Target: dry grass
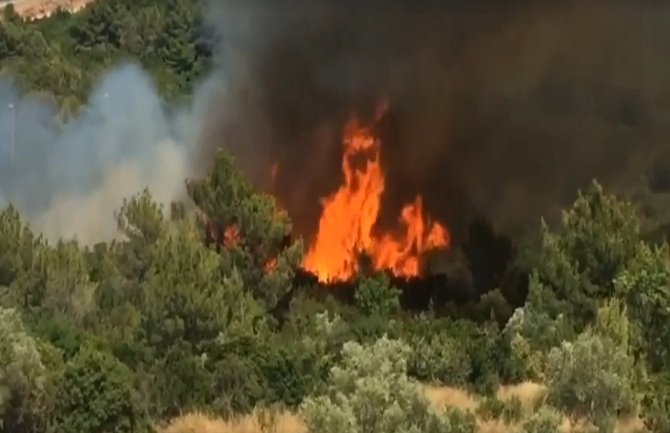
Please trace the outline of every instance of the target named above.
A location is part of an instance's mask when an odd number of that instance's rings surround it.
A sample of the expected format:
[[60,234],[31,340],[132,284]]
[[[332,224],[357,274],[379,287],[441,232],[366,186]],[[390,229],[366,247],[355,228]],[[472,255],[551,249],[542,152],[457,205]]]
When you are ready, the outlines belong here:
[[279,412],[272,426],[264,426],[261,420],[262,416],[258,413],[228,421],[221,420],[201,413],[196,413],[183,416],[174,420],[167,425],[158,429],[158,433],[306,433],[307,429],[303,422],[296,416],[288,412]]
[[[453,407],[474,412],[481,401],[481,397],[457,388],[433,386],[424,386],[424,392],[433,408],[438,410],[447,407]],[[546,391],[546,386],[528,381],[514,386],[503,386],[496,392],[496,397],[503,401],[507,401],[514,397],[518,398],[526,410],[531,410],[535,403],[542,399]],[[518,425],[508,425],[500,420],[478,420],[478,433],[506,433],[517,430]],[[644,425],[640,419],[636,417],[618,420],[614,433],[634,433],[643,429]],[[585,431],[585,423],[577,423],[574,427],[566,417],[558,430],[562,433],[569,433],[573,431]]]
[[433,408],[438,410],[447,407],[455,407],[464,410],[474,411],[478,405],[479,397],[457,388],[427,385],[423,387],[424,394]]
[[[256,413],[230,421],[226,421],[198,413],[183,416],[158,429],[158,433],[307,433],[307,428],[301,419],[293,413],[287,412],[278,412],[273,423],[262,423],[262,419],[267,419],[268,411],[257,411]],[[482,399],[461,389],[446,387],[430,386],[423,386],[423,391],[434,409],[438,410],[448,407],[453,407],[474,412]],[[515,396],[519,399],[527,410],[532,410],[533,404],[543,397],[546,387],[535,383],[527,382],[518,385],[501,387],[497,393],[497,397],[501,400],[508,400]],[[481,419],[478,423],[478,433],[505,433],[517,431],[518,424],[508,425],[501,421],[491,420],[485,421]],[[643,425],[640,419],[636,418],[618,420],[614,433],[634,433],[642,430]],[[583,422],[572,426],[568,419],[564,419],[559,429],[560,433],[570,433],[574,431],[585,431]]]
[[524,382],[519,384],[510,386],[504,386],[500,387],[496,394],[497,398],[503,401],[507,401],[514,397],[518,398],[525,407],[532,406],[542,398],[546,391],[546,386],[532,382]]

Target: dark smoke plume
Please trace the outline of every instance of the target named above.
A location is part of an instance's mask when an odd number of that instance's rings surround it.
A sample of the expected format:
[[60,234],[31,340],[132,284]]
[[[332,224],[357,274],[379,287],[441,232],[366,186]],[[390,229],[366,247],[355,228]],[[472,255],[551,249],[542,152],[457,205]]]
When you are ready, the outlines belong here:
[[221,0],[211,3],[210,18],[220,42],[219,60],[228,87],[208,114],[200,160],[206,162],[214,147],[227,147],[256,182],[270,188],[270,166],[278,161],[280,169],[273,187],[282,204],[287,207],[299,231],[309,236],[318,222],[319,198],[330,194],[340,182],[341,129],[353,112],[370,117],[382,96],[388,98],[391,110],[380,127],[387,178],[384,215],[393,223],[401,203],[421,192],[431,214],[449,223],[458,238],[472,218],[480,216],[493,220],[498,228],[514,231],[530,226],[534,231],[541,216],[555,217],[559,208],[572,200],[579,189],[596,177],[612,189],[623,190],[652,174],[655,187],[668,187],[670,152],[670,6],[661,2],[613,1],[572,1],[556,2],[456,0],[452,1],[384,0]]

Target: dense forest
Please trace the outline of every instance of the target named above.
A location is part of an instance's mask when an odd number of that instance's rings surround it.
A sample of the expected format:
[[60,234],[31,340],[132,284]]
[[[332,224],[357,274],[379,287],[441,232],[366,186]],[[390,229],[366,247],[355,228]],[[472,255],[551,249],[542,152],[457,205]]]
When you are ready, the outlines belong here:
[[57,11],[48,19],[35,22],[23,22],[11,5],[3,10],[3,24],[0,28],[0,70],[9,70],[24,89],[46,91],[54,95],[67,115],[71,115],[85,100],[95,81],[106,69],[122,60],[138,61],[151,73],[166,99],[172,99],[188,95],[195,80],[205,72],[212,55],[210,42],[201,31],[199,6],[197,0],[139,1],[122,0],[99,3],[87,8],[83,13],[71,14],[65,11]]
[[[515,246],[482,223],[474,224],[462,251],[482,293],[474,300],[447,293],[458,286],[441,280],[431,283],[432,297],[423,308],[411,308],[411,284],[374,271],[357,276],[350,296],[319,285],[300,270],[305,245],[292,237],[291,222],[272,197],[255,189],[226,153],[220,151],[208,175],[187,181],[188,200],[162,207],[147,189],[125,200],[115,216],[121,236],[115,241],[86,247],[74,241],[48,242],[11,206],[0,210],[0,433],[85,433],[269,431],[327,433],[433,433],[599,431],[670,432],[670,249],[665,242],[651,243],[640,231],[641,220],[634,204],[609,194],[595,181],[565,210],[560,227],[537,226],[539,242]],[[195,0],[98,0],[76,16],[61,12],[40,22],[24,22],[7,7],[0,30],[0,66],[27,91],[47,91],[56,96],[65,119],[78,111],[99,74],[120,60],[135,59],[151,72],[166,101],[184,98],[212,64],[214,40],[202,29],[200,3]],[[473,404],[457,404],[452,398],[436,405],[437,392],[469,395]],[[233,226],[239,230],[235,239],[211,237]],[[532,399],[511,391],[535,386]],[[491,249],[503,251],[503,265]]]

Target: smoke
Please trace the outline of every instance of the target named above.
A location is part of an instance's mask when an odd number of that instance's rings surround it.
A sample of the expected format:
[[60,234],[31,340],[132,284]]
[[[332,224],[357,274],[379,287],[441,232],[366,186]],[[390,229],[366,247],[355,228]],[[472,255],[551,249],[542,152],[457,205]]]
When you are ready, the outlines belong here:
[[[321,211],[319,199],[332,193],[341,182],[341,132],[353,113],[371,120],[380,99],[388,99],[391,108],[377,128],[383,142],[382,157],[387,179],[381,225],[394,225],[401,205],[421,193],[428,213],[447,223],[458,241],[473,218],[484,217],[508,233],[536,228],[541,215],[551,219],[594,177],[615,191],[625,191],[649,178],[649,188],[661,193],[670,191],[670,7],[663,2],[594,1],[386,0],[220,0],[211,2],[207,15],[219,42],[214,77],[198,88],[191,105],[167,110],[148,77],[137,66],[127,65],[107,73],[93,92],[83,114],[63,125],[56,122],[57,105],[38,95],[22,97],[9,81],[0,81],[0,206],[12,202],[49,238],[74,236],[86,243],[108,239],[116,234],[113,213],[124,198],[148,186],[161,203],[184,197],[184,178],[203,174],[215,148],[226,147],[256,184],[273,192],[292,217],[298,233],[311,237]],[[225,76],[225,86],[215,80]]]
[[[608,1],[533,2],[529,1],[305,0],[223,0],[212,2],[208,15],[221,40],[219,62],[228,79],[227,91],[208,114],[199,154],[203,162],[215,147],[226,146],[258,184],[273,188],[301,233],[313,234],[320,210],[319,198],[330,194],[340,182],[341,128],[353,112],[371,118],[376,104],[383,96],[390,101],[390,112],[378,129],[384,141],[382,156],[387,175],[384,215],[393,223],[402,202],[410,201],[415,193],[422,193],[430,213],[447,222],[458,237],[474,217],[488,218],[499,228],[513,232],[536,227],[541,215],[550,219],[595,177],[614,190],[624,190],[652,173],[659,180],[670,164],[670,6],[662,2]],[[280,164],[275,185],[270,182],[271,165]]]
[[85,244],[112,239],[116,233],[114,214],[124,199],[148,187],[158,202],[166,203],[184,197],[184,180],[192,174],[191,156],[194,152],[212,81],[207,82],[194,97],[192,105],[169,111],[165,108],[149,77],[137,66],[131,64],[121,66],[105,75],[91,95],[87,104],[76,119],[63,123],[58,121],[58,109],[54,101],[43,95],[21,96],[7,79],[0,81],[0,207],[12,202],[27,217],[37,231],[43,232],[48,239],[75,238]]

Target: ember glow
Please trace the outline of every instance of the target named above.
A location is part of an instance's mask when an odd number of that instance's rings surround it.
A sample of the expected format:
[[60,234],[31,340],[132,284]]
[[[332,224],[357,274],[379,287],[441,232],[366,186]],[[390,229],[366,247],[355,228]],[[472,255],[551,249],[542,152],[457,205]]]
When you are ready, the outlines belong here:
[[450,236],[448,230],[439,223],[431,223],[424,213],[422,197],[418,195],[413,202],[404,206],[400,214],[398,231],[393,233],[376,233],[375,228],[379,215],[382,197],[385,187],[385,179],[381,164],[381,141],[373,135],[372,129],[363,127],[354,119],[345,127],[342,167],[344,182],[334,194],[322,201],[323,207],[317,235],[305,258],[304,268],[314,274],[323,282],[351,279],[358,271],[358,259],[361,253],[368,255],[375,269],[386,269],[398,276],[415,276],[419,274],[420,255],[429,250],[449,248]]

